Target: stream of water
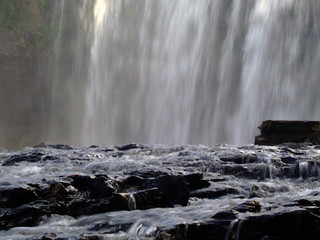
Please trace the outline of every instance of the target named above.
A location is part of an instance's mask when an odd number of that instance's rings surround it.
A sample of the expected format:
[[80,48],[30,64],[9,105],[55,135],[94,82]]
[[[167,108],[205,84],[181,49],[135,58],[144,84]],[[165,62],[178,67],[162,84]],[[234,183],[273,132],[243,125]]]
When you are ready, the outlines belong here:
[[[128,211],[117,211],[77,217],[55,214],[43,219],[37,226],[22,226],[0,231],[0,239],[25,239],[34,240],[39,239],[46,234],[52,234],[52,239],[78,239],[82,236],[97,235],[104,239],[153,239],[162,231],[181,224],[188,224],[201,223],[212,220],[212,216],[219,212],[231,209],[245,202],[254,201],[262,207],[259,213],[240,213],[236,221],[230,223],[229,230],[223,233],[229,239],[228,232],[241,227],[241,223],[235,222],[244,220],[251,215],[275,214],[276,211],[288,212],[298,209],[296,201],[318,201],[320,190],[319,180],[320,176],[320,151],[318,147],[304,147],[296,149],[289,146],[267,147],[249,145],[245,146],[238,146],[218,145],[207,147],[199,145],[172,146],[166,145],[140,145],[127,150],[114,146],[108,147],[64,148],[47,145],[43,145],[33,148],[27,148],[18,152],[0,151],[0,192],[12,188],[26,188],[39,184],[44,186],[56,182],[66,182],[68,177],[76,174],[92,176],[102,174],[119,181],[130,176],[138,176],[142,174],[169,174],[176,175],[198,173],[202,173],[205,180],[210,181],[210,186],[202,189],[191,191],[187,206],[177,205],[173,208],[164,208],[136,209],[135,192],[128,193],[130,197]],[[7,210],[1,207],[0,218],[3,218],[2,212]],[[2,197],[2,207],[5,201]],[[19,210],[11,210],[12,213]]]

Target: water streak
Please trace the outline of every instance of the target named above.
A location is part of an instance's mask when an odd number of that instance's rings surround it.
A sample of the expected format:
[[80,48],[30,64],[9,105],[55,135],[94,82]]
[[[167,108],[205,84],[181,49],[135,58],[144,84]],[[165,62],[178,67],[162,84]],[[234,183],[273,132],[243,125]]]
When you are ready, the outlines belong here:
[[[316,120],[320,117],[318,107],[320,102],[318,78],[319,74],[320,54],[319,38],[320,4],[317,0],[304,1],[296,0],[197,0],[152,0],[148,1],[140,0],[132,1],[126,0],[84,1],[58,1],[62,22],[64,16],[73,9],[73,21],[77,23],[74,27],[72,57],[66,61],[60,56],[63,45],[56,43],[55,74],[52,98],[53,106],[52,125],[50,141],[78,144],[94,144],[107,145],[131,142],[164,143],[193,143],[210,144],[222,142],[235,143],[246,143],[253,142],[253,137],[257,132],[256,128],[263,119],[303,119]],[[64,24],[60,24],[60,31],[56,38],[63,38],[63,29]]]

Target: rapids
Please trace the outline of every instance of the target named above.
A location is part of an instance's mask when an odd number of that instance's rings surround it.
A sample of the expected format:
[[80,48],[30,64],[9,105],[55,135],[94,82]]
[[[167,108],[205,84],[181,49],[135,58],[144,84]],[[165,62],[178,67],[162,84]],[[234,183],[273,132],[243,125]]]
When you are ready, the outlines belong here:
[[[123,146],[102,147],[98,146],[84,147],[74,147],[63,145],[42,144],[36,147],[28,148],[16,152],[4,150],[0,152],[0,193],[3,194],[0,203],[0,221],[2,225],[6,214],[13,214],[16,210],[5,207],[6,201],[4,193],[6,189],[21,188],[27,188],[39,184],[42,188],[56,182],[67,183],[69,176],[85,175],[92,176],[107,175],[110,180],[120,183],[132,176],[141,177],[149,180],[164,175],[180,175],[184,176],[201,173],[204,180],[210,183],[207,187],[190,190],[187,205],[176,204],[171,207],[153,207],[145,209],[139,205],[138,198],[139,191],[132,188],[125,190],[130,195],[129,206],[127,210],[104,212],[88,215],[72,216],[57,214],[41,218],[40,222],[33,226],[20,225],[6,229],[0,230],[0,239],[30,240],[41,239],[81,239],[87,236],[98,236],[102,239],[161,239],[161,233],[180,225],[189,225],[189,229],[196,224],[200,225],[213,221],[214,215],[233,209],[237,210],[236,220],[230,221],[225,215],[226,221],[222,239],[243,239],[240,231],[235,229],[247,226],[245,221],[254,217],[272,216],[283,212],[288,213],[305,209],[317,214],[317,203],[320,192],[320,150],[318,146],[299,145],[295,144],[269,147],[252,145],[234,146],[221,144],[212,146],[194,145],[149,145],[131,144]],[[259,207],[259,211],[241,210],[242,204],[247,204],[249,200]]]

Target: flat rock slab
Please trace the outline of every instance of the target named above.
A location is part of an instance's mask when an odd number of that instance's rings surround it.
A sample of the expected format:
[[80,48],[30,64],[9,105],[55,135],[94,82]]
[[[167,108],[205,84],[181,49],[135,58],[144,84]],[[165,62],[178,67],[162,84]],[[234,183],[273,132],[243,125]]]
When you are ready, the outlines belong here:
[[317,132],[320,131],[320,121],[293,121],[277,120],[279,121],[271,120],[263,121],[259,127],[261,134],[255,137],[255,145],[277,145],[285,143],[303,143],[307,142],[314,143],[318,141]]

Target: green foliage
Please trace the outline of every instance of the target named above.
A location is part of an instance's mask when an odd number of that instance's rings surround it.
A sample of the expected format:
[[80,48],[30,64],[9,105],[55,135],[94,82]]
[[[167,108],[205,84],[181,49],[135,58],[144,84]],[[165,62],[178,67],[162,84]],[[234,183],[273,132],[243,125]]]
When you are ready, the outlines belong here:
[[20,1],[8,0],[0,0],[0,22],[1,26],[8,28],[11,28],[17,25],[18,23],[18,17],[20,13],[19,2]]
[[[49,47],[53,38],[49,35],[51,25],[49,24],[51,12],[51,9],[48,0],[0,0],[0,31],[3,31],[6,36],[10,35],[10,40],[5,43],[6,45],[11,46],[9,49],[14,49],[15,52],[5,52],[2,56],[9,59],[13,59],[14,63],[7,61],[5,65],[9,65],[9,69],[12,65],[18,66],[23,63],[24,59],[28,59],[29,62],[39,62],[43,56],[45,56],[47,51],[50,51]],[[12,55],[18,56],[22,58],[12,58]],[[5,68],[8,66],[3,66],[1,67]]]
[[43,16],[46,11],[48,6],[48,4],[47,0],[38,0],[38,2],[41,14],[42,14]]
[[22,47],[26,47],[27,45],[26,46],[26,41],[24,37],[22,36],[19,41],[19,42]]

